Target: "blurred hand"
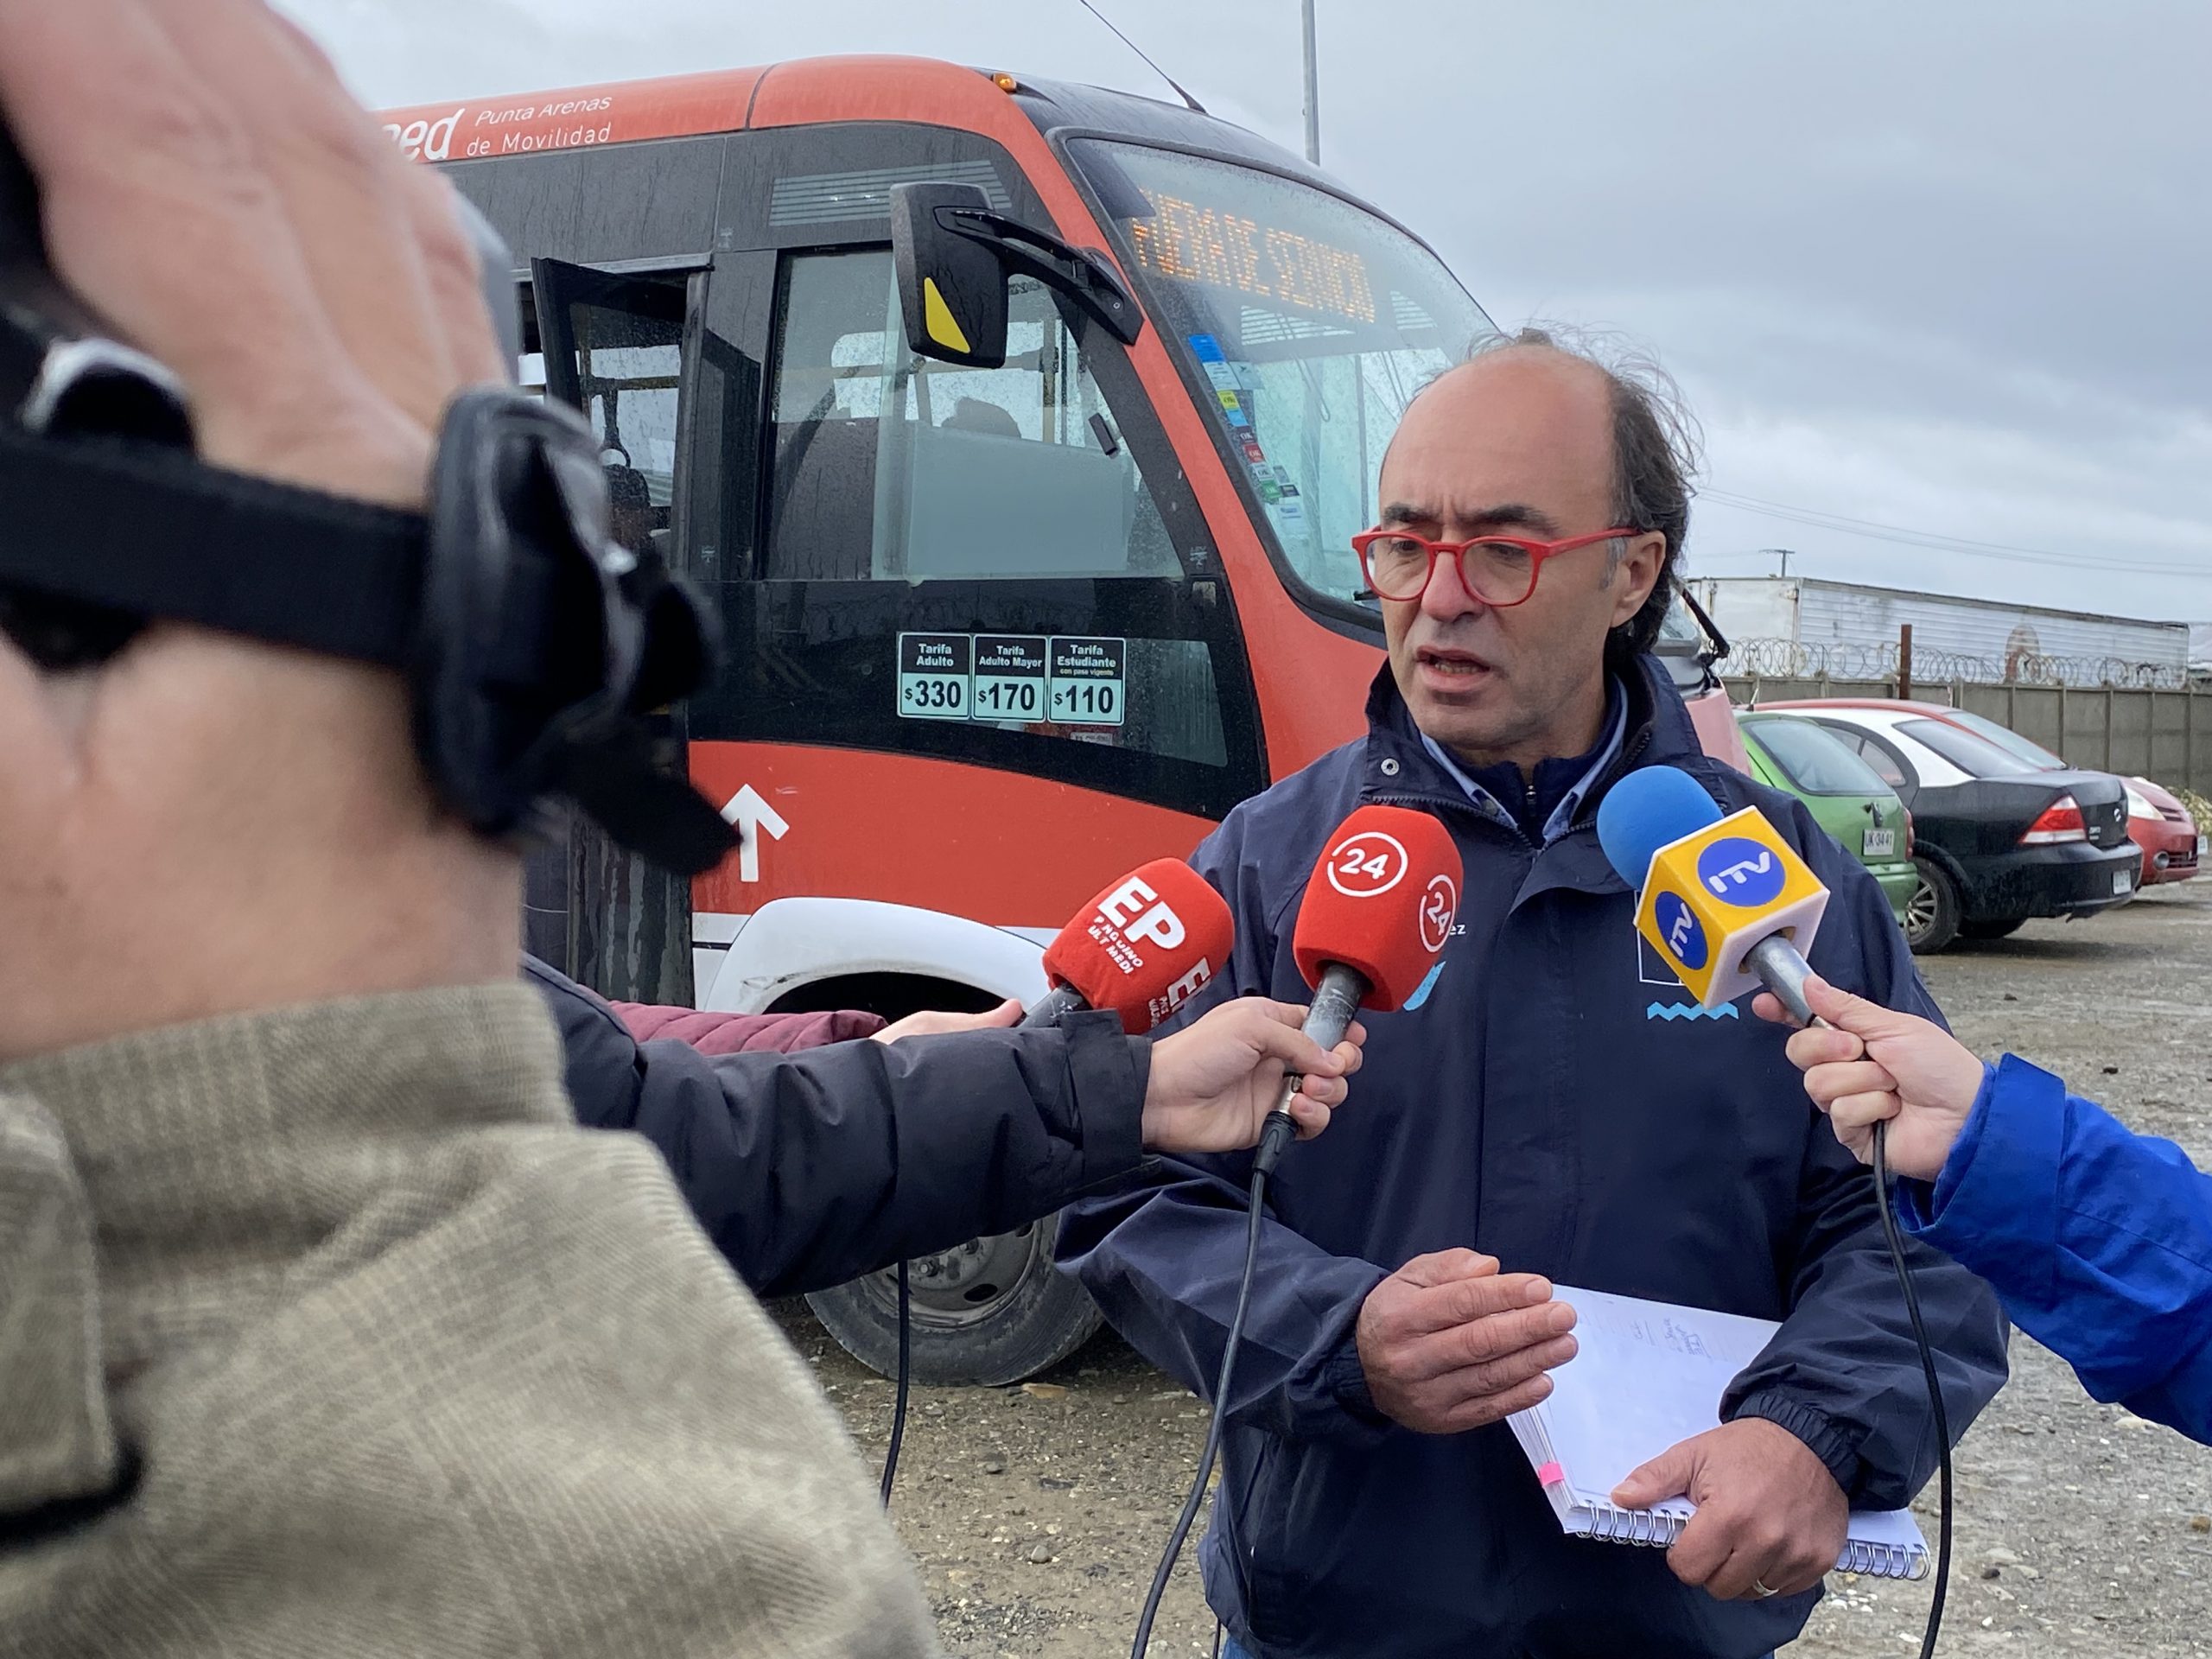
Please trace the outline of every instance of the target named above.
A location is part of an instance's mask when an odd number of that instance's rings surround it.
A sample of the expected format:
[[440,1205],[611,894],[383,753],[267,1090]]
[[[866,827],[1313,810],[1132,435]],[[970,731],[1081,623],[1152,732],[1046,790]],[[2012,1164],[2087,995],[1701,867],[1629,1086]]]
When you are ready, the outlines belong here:
[[[435,437],[448,402],[464,384],[501,378],[502,364],[481,297],[475,256],[449,206],[449,188],[429,169],[406,163],[304,35],[257,0],[73,0],[66,6],[0,3],[0,98],[20,148],[42,186],[49,252],[61,280],[128,339],[175,369],[190,388],[201,454],[217,465],[406,508],[422,504]],[[120,85],[135,89],[128,100],[97,96]]]
[[1452,1434],[1497,1421],[1547,1398],[1553,1385],[1545,1372],[1574,1357],[1573,1309],[1553,1300],[1549,1281],[1530,1274],[1500,1274],[1497,1259],[1464,1249],[1417,1257],[1370,1291],[1357,1316],[1355,1341],[1376,1409],[1406,1427],[1425,1433]]
[[[48,677],[0,640],[0,1057],[53,1049],[154,1025],[341,995],[513,977],[519,928],[518,865],[439,814],[415,757],[407,698],[398,675],[183,627],[155,626],[101,668]],[[125,338],[168,364],[188,385],[202,454],[213,464],[395,506],[420,506],[442,412],[457,391],[502,371],[469,246],[434,175],[405,163],[302,36],[254,0],[0,0],[0,107],[41,189],[49,247],[58,276]]]
[[1782,1427],[1762,1419],[1743,1418],[1682,1442],[1633,1471],[1613,1493],[1613,1502],[1624,1508],[1644,1510],[1666,1498],[1686,1495],[1698,1509],[1668,1552],[1669,1564],[1679,1580],[1722,1599],[1763,1599],[1762,1592],[1788,1595],[1810,1589],[1834,1567],[1847,1539],[1848,1501],[1825,1465],[1805,1444]]
[[991,1010],[979,1014],[958,1014],[925,1010],[912,1014],[872,1034],[874,1040],[889,1045],[911,1037],[1017,1027],[1025,1011],[1019,1000],[1010,999]]
[[[1805,1087],[1816,1105],[1829,1116],[1838,1138],[1862,1162],[1871,1161],[1873,1124],[1888,1121],[1886,1151],[1890,1167],[1900,1175],[1931,1181],[1936,1178],[1978,1096],[1985,1077],[1982,1061],[1939,1027],[1919,1017],[1891,1010],[1839,989],[1815,976],[1806,984],[1808,1006],[1833,1029],[1802,1028],[1788,1039],[1787,1055],[1805,1074]],[[1755,1013],[1776,1023],[1794,1023],[1772,995],[1762,993],[1754,1001]]]
[[1229,1001],[1154,1046],[1142,1120],[1143,1144],[1154,1151],[1205,1153],[1242,1149],[1257,1144],[1266,1118],[1277,1106],[1286,1077],[1296,1072],[1303,1080],[1288,1109],[1302,1140],[1320,1134],[1347,1095],[1347,1077],[1359,1068],[1366,1032],[1355,1021],[1336,1049],[1326,1053],[1300,1030],[1308,1010],[1255,996]]

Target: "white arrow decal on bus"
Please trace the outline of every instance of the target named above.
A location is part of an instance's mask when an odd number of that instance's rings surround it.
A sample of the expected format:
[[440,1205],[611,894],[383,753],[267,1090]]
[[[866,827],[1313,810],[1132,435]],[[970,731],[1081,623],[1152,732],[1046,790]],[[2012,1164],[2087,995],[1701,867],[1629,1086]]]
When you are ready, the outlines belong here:
[[741,882],[756,883],[760,880],[760,836],[764,831],[772,840],[780,841],[788,833],[789,824],[751,784],[747,784],[722,807],[721,815],[738,830],[743,838],[739,855],[739,874]]

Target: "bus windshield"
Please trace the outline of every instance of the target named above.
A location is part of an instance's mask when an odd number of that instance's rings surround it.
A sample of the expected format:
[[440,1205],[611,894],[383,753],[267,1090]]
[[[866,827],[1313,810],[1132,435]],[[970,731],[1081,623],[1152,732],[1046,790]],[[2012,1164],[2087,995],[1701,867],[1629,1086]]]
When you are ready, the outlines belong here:
[[1155,324],[1195,380],[1211,391],[1207,411],[1245,467],[1282,561],[1308,588],[1333,599],[1370,603],[1350,538],[1375,522],[1376,480],[1384,448],[1413,395],[1496,330],[1434,255],[1380,219],[1321,190],[1255,169],[1141,145],[1090,139],[1072,147]]

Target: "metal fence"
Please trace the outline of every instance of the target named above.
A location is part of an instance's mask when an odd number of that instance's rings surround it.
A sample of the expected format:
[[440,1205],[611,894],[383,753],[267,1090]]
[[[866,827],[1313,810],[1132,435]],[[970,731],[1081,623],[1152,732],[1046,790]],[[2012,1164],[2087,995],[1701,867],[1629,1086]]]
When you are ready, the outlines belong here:
[[[2192,683],[2185,665],[2050,655],[2017,650],[1999,660],[1967,654],[1916,649],[1910,665],[1914,685],[1955,682],[1983,685],[2027,685],[2089,690],[2113,688],[2184,690]],[[1897,679],[1900,669],[1901,643],[1809,645],[1782,639],[1756,639],[1736,643],[1720,669],[1730,678],[1757,677],[1802,679],[1826,677],[1859,682]]]
[[[2056,676],[2043,682],[1980,659],[1914,653],[1910,691],[1915,699],[1967,709],[1997,721],[2082,768],[2147,777],[2166,786],[2212,795],[2212,684],[2191,683],[2185,671],[2153,665],[2113,663],[2099,684],[2069,683]],[[1900,694],[1897,647],[1808,650],[1783,640],[1740,642],[1718,667],[1738,705],[1820,696],[1896,697]]]

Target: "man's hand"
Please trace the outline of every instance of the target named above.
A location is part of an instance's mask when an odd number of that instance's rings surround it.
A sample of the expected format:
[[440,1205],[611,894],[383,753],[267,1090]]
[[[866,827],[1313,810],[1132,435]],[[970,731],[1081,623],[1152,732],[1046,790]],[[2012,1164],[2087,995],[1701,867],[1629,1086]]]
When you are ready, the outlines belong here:
[[1686,1495],[1698,1508],[1669,1551],[1669,1564],[1680,1580],[1723,1600],[1792,1594],[1810,1589],[1834,1567],[1847,1541],[1849,1503],[1824,1464],[1795,1434],[1764,1419],[1744,1418],[1686,1440],[1632,1472],[1613,1493],[1613,1503],[1628,1509],[1647,1509],[1666,1498]]
[[1547,1372],[1574,1357],[1573,1309],[1552,1300],[1552,1285],[1535,1274],[1500,1273],[1498,1261],[1465,1249],[1417,1257],[1370,1291],[1357,1317],[1355,1340],[1376,1409],[1416,1432],[1445,1435],[1481,1427],[1539,1403],[1552,1389]]
[[1024,1007],[1018,999],[1009,999],[995,1008],[982,1014],[959,1014],[924,1010],[909,1015],[872,1034],[874,1040],[890,1045],[907,1038],[980,1030],[1009,1028],[1020,1023]]
[[[1871,1162],[1873,1124],[1890,1120],[1885,1148],[1890,1166],[1901,1175],[1931,1181],[1936,1178],[1981,1089],[1983,1062],[1936,1025],[1916,1016],[1892,1011],[1836,988],[1815,976],[1805,985],[1808,1005],[1832,1029],[1813,1027],[1797,1031],[1787,1042],[1788,1058],[1804,1072],[1807,1093],[1830,1118],[1839,1140],[1863,1162]],[[1753,1006],[1760,1017],[1779,1023],[1791,1022],[1775,998],[1763,992]]]
[[[155,625],[101,668],[48,676],[0,639],[0,916],[11,947],[0,966],[0,1057],[34,1052],[216,1014],[337,996],[512,978],[520,922],[518,861],[439,811],[416,757],[406,689],[399,674],[191,628]],[[201,456],[215,465],[404,509],[423,504],[436,429],[454,394],[503,372],[471,248],[434,173],[405,163],[304,37],[256,0],[0,0],[0,107],[41,188],[49,251],[58,276],[125,339],[172,367],[187,385]]]
[[[71,0],[67,6],[0,5],[0,98],[24,156],[43,187],[47,235],[56,274],[125,337],[173,367],[188,385],[201,454],[218,465],[404,507],[423,501],[435,435],[449,397],[464,384],[500,378],[503,367],[481,298],[475,256],[448,204],[449,188],[430,169],[407,164],[303,35],[254,0]],[[127,100],[99,98],[99,87],[131,86]]]
[[1288,1109],[1303,1140],[1321,1133],[1347,1095],[1346,1078],[1358,1069],[1366,1031],[1355,1021],[1334,1051],[1325,1053],[1301,1031],[1307,1010],[1264,999],[1247,996],[1224,1004],[1154,1046],[1141,1131],[1145,1146],[1158,1152],[1207,1153],[1245,1148],[1256,1144],[1267,1116],[1277,1107],[1286,1077],[1297,1073],[1303,1080]]

